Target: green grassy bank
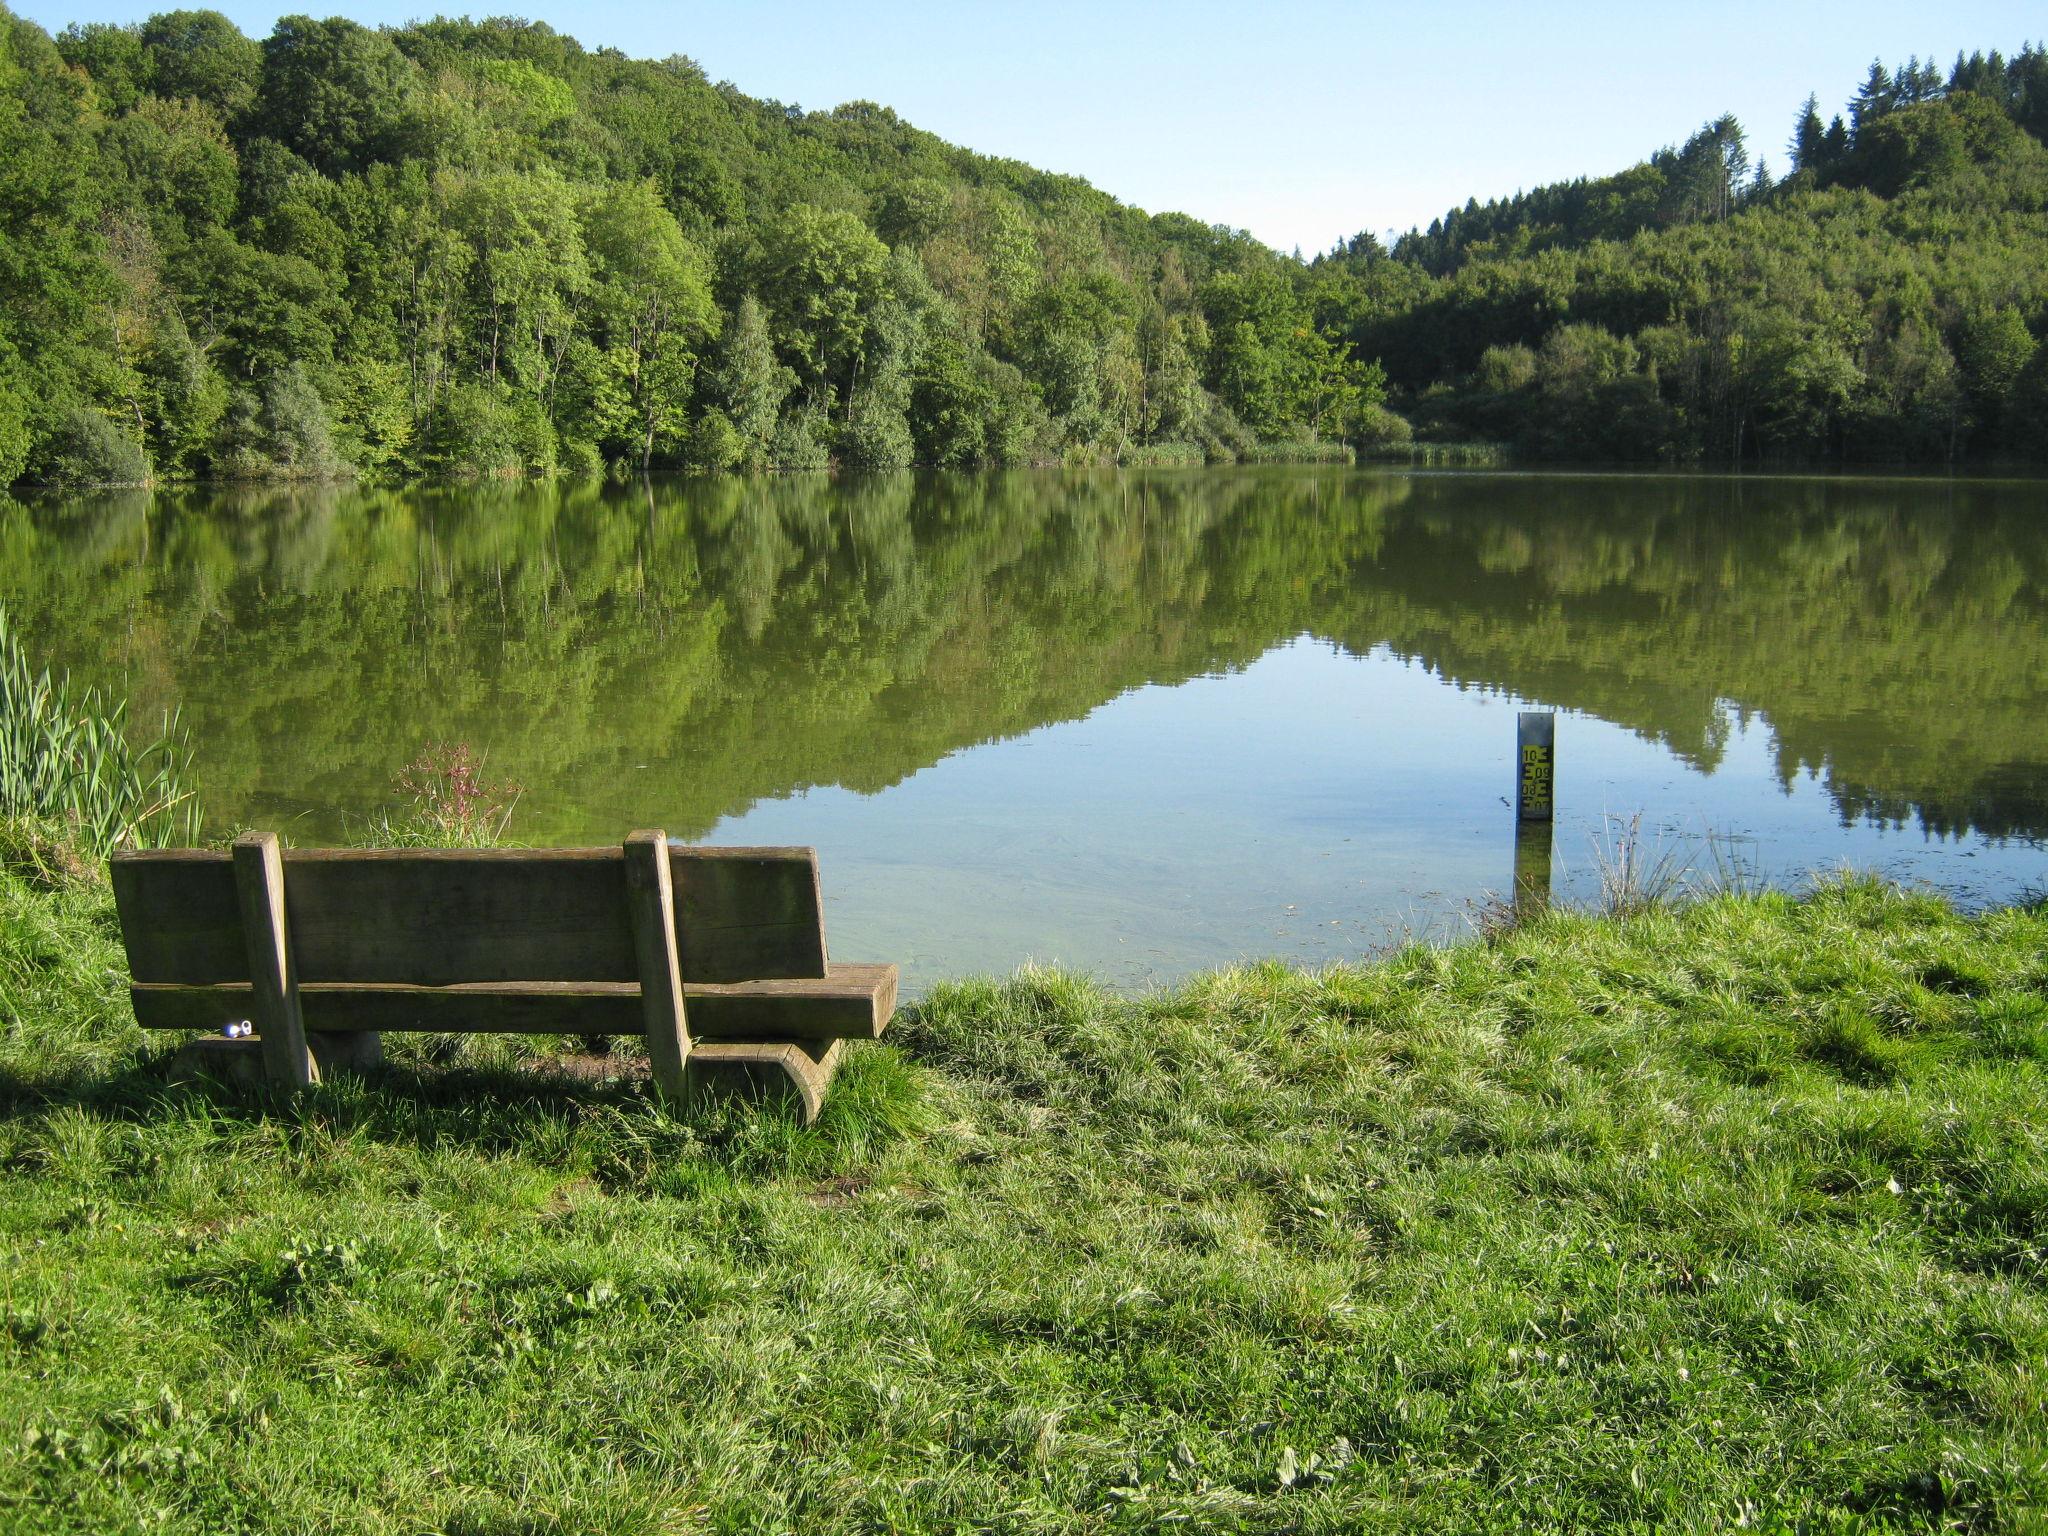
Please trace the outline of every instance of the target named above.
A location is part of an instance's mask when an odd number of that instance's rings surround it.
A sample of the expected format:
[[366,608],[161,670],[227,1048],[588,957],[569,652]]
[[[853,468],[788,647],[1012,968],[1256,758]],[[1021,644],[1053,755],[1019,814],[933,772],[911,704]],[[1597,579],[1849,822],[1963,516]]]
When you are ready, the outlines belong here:
[[1849,883],[1802,900],[1730,897],[1616,921],[1562,915],[1495,939],[1312,975],[1275,967],[1222,973],[1138,1002],[1050,973],[945,988],[851,1060],[819,1125],[729,1106],[668,1117],[632,1083],[571,1084],[503,1054],[429,1066],[423,1045],[377,1084],[329,1087],[295,1108],[167,1085],[129,1013],[111,902],[98,882],[12,873],[0,892],[0,1528],[45,1531],[938,1531],[2038,1528],[2048,1516],[2048,912],[1961,916],[1936,901]]

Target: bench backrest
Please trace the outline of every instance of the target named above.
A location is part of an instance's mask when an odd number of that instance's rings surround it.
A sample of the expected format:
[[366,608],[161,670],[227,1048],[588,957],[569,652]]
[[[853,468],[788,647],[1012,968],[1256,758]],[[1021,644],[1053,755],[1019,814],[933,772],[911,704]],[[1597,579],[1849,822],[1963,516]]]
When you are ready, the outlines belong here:
[[[633,982],[639,976],[621,847],[523,850],[313,849],[281,851],[292,959],[301,983],[382,983],[427,986],[499,982]],[[826,977],[827,963],[816,855],[810,848],[671,848],[676,950],[684,983],[719,983]],[[132,977],[136,983],[206,986],[252,981],[232,856],[224,851],[174,850],[119,853],[112,860],[112,876]]]

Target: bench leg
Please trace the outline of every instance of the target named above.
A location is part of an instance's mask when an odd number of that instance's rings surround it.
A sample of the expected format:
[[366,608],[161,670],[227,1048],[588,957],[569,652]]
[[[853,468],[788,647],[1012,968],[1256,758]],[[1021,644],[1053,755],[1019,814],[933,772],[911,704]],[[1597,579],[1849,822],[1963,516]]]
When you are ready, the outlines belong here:
[[203,1037],[180,1046],[169,1058],[165,1070],[169,1082],[183,1084],[205,1079],[243,1090],[255,1090],[263,1085],[266,1075],[261,1043],[253,1038],[237,1039]]
[[[171,1082],[190,1082],[203,1077],[238,1088],[254,1090],[269,1080],[262,1040],[254,1038],[233,1039],[211,1036],[187,1042],[171,1055],[165,1069]],[[374,1072],[383,1065],[382,1036],[373,1032],[309,1033],[306,1040],[320,1081],[331,1081],[341,1074]]]
[[267,1078],[272,1086],[292,1092],[319,1081],[318,1069],[307,1043],[289,937],[280,846],[274,833],[248,832],[233,843],[232,860],[241,922],[252,981],[252,1007]]
[[662,1097],[679,1100],[686,1090],[686,1063],[692,1053],[676,937],[671,867],[666,834],[657,829],[633,831],[623,846],[625,880],[641,991],[644,1030],[654,1080]]
[[308,1034],[308,1041],[323,1081],[338,1073],[369,1073],[380,1069],[384,1063],[382,1035],[376,1032],[314,1032]]
[[844,1041],[707,1041],[696,1044],[689,1055],[687,1073],[692,1084],[715,1091],[760,1094],[784,1090],[794,1092],[802,1103],[804,1124],[815,1122],[843,1055]]

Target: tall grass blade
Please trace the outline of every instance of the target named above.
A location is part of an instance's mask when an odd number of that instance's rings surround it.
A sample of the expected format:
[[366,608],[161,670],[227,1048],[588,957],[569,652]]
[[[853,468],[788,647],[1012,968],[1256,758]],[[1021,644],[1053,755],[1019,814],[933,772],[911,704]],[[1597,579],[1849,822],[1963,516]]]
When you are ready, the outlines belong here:
[[108,700],[95,686],[75,690],[68,676],[55,677],[32,664],[4,607],[0,607],[0,821],[45,824],[98,857],[121,847],[163,847],[197,842],[203,827],[190,739],[177,710],[166,715],[159,733],[138,746],[131,739],[125,701]]

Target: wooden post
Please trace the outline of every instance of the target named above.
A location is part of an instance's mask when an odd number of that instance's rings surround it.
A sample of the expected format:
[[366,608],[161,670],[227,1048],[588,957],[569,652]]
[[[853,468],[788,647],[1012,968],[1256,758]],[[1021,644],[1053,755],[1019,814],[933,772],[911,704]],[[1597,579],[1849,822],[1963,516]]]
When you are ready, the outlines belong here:
[[676,933],[674,899],[667,838],[662,830],[637,830],[624,843],[624,864],[647,1043],[655,1083],[663,1096],[675,1101],[684,1094],[685,1068],[690,1052]]
[[1517,820],[1551,822],[1554,813],[1555,713],[1525,711],[1517,715]]
[[252,983],[252,1003],[267,1080],[274,1086],[296,1091],[320,1080],[306,1037],[288,933],[280,847],[275,833],[248,832],[235,839],[232,854],[238,905]]

